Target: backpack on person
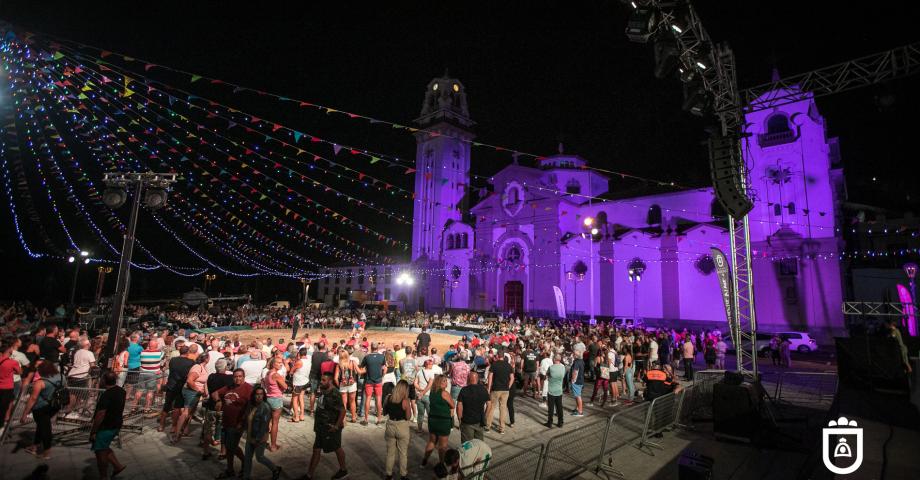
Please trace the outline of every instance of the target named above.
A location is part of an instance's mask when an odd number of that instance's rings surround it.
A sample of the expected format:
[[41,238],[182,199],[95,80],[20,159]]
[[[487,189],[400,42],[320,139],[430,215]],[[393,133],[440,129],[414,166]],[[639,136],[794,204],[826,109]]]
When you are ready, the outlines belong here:
[[48,401],[49,405],[53,410],[58,411],[70,404],[70,393],[67,387],[48,381],[48,382],[55,386],[55,389],[52,393]]

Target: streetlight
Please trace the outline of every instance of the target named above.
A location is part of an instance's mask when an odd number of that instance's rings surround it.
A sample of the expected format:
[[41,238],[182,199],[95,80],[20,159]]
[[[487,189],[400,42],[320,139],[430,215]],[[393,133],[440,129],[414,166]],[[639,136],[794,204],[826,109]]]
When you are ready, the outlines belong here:
[[307,305],[308,298],[308,294],[310,282],[309,280],[305,278],[301,278],[300,281],[302,284],[304,290],[303,291],[303,308],[305,309]]
[[134,198],[127,228],[124,238],[117,279],[116,290],[112,303],[112,315],[106,347],[99,361],[107,369],[111,369],[111,363],[117,353],[115,350],[122,323],[129,282],[131,261],[133,254],[139,208],[142,201],[152,210],[165,206],[167,199],[166,191],[177,181],[177,173],[105,173],[103,180],[107,187],[103,194],[103,203],[111,209],[117,209],[126,203],[129,189],[134,188]]
[[69,255],[67,259],[68,263],[74,264],[74,272],[72,280],[71,291],[69,300],[69,304],[73,311],[72,318],[76,320],[76,311],[75,298],[80,264],[89,264],[90,260],[89,257],[90,253],[88,251],[80,249],[71,249],[67,251]]
[[98,271],[96,290],[94,299],[94,303],[98,305],[100,302],[105,279],[105,276],[113,271],[112,267],[106,266],[97,266],[97,273]]
[[[408,272],[401,272],[396,278],[395,282],[399,286],[411,287],[415,284],[415,280]],[[411,298],[411,294],[407,297]]]
[[573,313],[577,315],[577,305],[578,307],[577,298],[577,284],[583,281],[586,275],[582,272],[576,272],[571,270],[566,272],[566,279],[573,283],[574,298],[574,302]]
[[454,280],[452,281],[448,280],[444,280],[443,286],[446,291],[449,286],[448,295],[448,308],[452,308],[452,292],[460,285],[458,280]]
[[216,278],[216,274],[205,274],[204,294],[205,293],[207,293],[210,283],[214,281]]
[[[903,269],[909,280],[909,286],[911,294],[911,304],[910,313],[913,314],[914,322],[916,322],[916,307],[917,303],[916,296],[915,279],[918,269],[918,265],[912,262],[903,265]],[[917,333],[914,324],[908,326],[908,331],[913,334]],[[907,319],[910,320],[910,314]]]
[[646,268],[645,264],[640,258],[634,258],[628,266],[628,277],[633,286],[634,299],[633,300],[633,325],[636,326],[638,322],[638,290],[639,282],[641,282],[641,277]]
[[594,279],[593,246],[595,236],[598,235],[599,231],[595,226],[595,219],[589,216],[584,218],[583,222],[584,226],[588,233],[583,234],[589,241],[589,276],[590,274],[589,283],[589,314],[590,312],[589,325],[596,325],[595,313],[594,290]]

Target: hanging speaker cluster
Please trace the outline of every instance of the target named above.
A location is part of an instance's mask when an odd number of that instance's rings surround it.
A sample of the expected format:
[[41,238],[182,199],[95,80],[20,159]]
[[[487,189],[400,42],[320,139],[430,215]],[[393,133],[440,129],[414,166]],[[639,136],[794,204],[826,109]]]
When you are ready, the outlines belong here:
[[725,136],[718,132],[714,132],[710,138],[709,143],[710,167],[715,194],[719,202],[728,214],[736,218],[744,217],[753,207],[753,202],[745,193],[740,165],[741,159],[737,147],[736,139],[730,136]]

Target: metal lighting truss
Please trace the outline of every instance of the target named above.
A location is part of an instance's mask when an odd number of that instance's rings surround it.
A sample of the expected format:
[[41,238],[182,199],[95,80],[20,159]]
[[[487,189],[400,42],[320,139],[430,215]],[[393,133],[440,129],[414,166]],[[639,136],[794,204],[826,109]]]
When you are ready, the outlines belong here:
[[[920,69],[920,43],[914,43],[781,79],[741,91],[737,88],[737,82],[734,56],[727,44],[716,45],[711,40],[695,10],[689,2],[663,2],[649,0],[638,2],[660,12],[654,31],[672,33],[678,47],[683,80],[699,78],[705,90],[711,94],[713,111],[720,121],[723,135],[736,137],[737,174],[744,193],[749,194],[746,168],[741,151],[742,129],[744,114],[801,100],[806,93],[814,98],[847,91],[918,73]],[[750,250],[749,222],[746,214],[743,218],[729,217],[732,255],[732,282],[734,290],[734,312],[729,322],[737,353],[737,369],[740,373],[757,377],[756,322]],[[904,315],[898,303],[845,302],[842,307],[846,315],[862,314],[889,315]],[[789,93],[772,96],[765,102],[756,102],[763,94],[784,89]]]
[[[743,194],[748,195],[747,170],[741,154],[741,130],[743,115],[737,81],[734,54],[727,44],[716,45],[711,40],[694,8],[687,2],[652,2],[652,6],[659,8],[660,14],[657,31],[671,33],[677,44],[683,78],[699,78],[704,89],[712,95],[712,107],[720,121],[723,135],[735,138],[735,166]],[[733,313],[729,325],[736,352],[736,368],[739,373],[752,378],[757,378],[756,322],[748,215],[741,217],[729,216],[732,258]]]
[[156,173],[150,172],[132,173],[108,172],[104,174],[103,181],[107,186],[116,187],[125,187],[132,184],[141,183],[150,188],[167,188],[178,180],[178,174],[174,173]]
[[[752,112],[799,101],[806,92],[814,98],[847,91],[914,74],[920,71],[920,41],[856,59],[781,79],[746,89],[741,92],[746,106],[744,111]],[[765,94],[783,89],[790,93],[769,97],[768,101],[757,103],[756,100]]]
[[911,303],[887,302],[872,302],[848,301],[842,303],[842,310],[844,315],[859,315],[882,316],[893,316],[900,317],[907,316],[911,310]]

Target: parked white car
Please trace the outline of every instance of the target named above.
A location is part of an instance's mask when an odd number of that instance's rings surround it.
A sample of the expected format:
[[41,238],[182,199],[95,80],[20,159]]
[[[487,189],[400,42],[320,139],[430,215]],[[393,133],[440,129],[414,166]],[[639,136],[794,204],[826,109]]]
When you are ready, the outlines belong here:
[[269,303],[266,307],[269,309],[286,309],[290,308],[290,302],[288,301],[276,301]]
[[785,337],[791,341],[790,350],[802,353],[810,353],[818,350],[817,342],[806,332],[775,332],[771,333],[758,333],[757,338],[758,350],[766,354],[769,354],[771,340],[774,335],[778,335],[781,339]]

